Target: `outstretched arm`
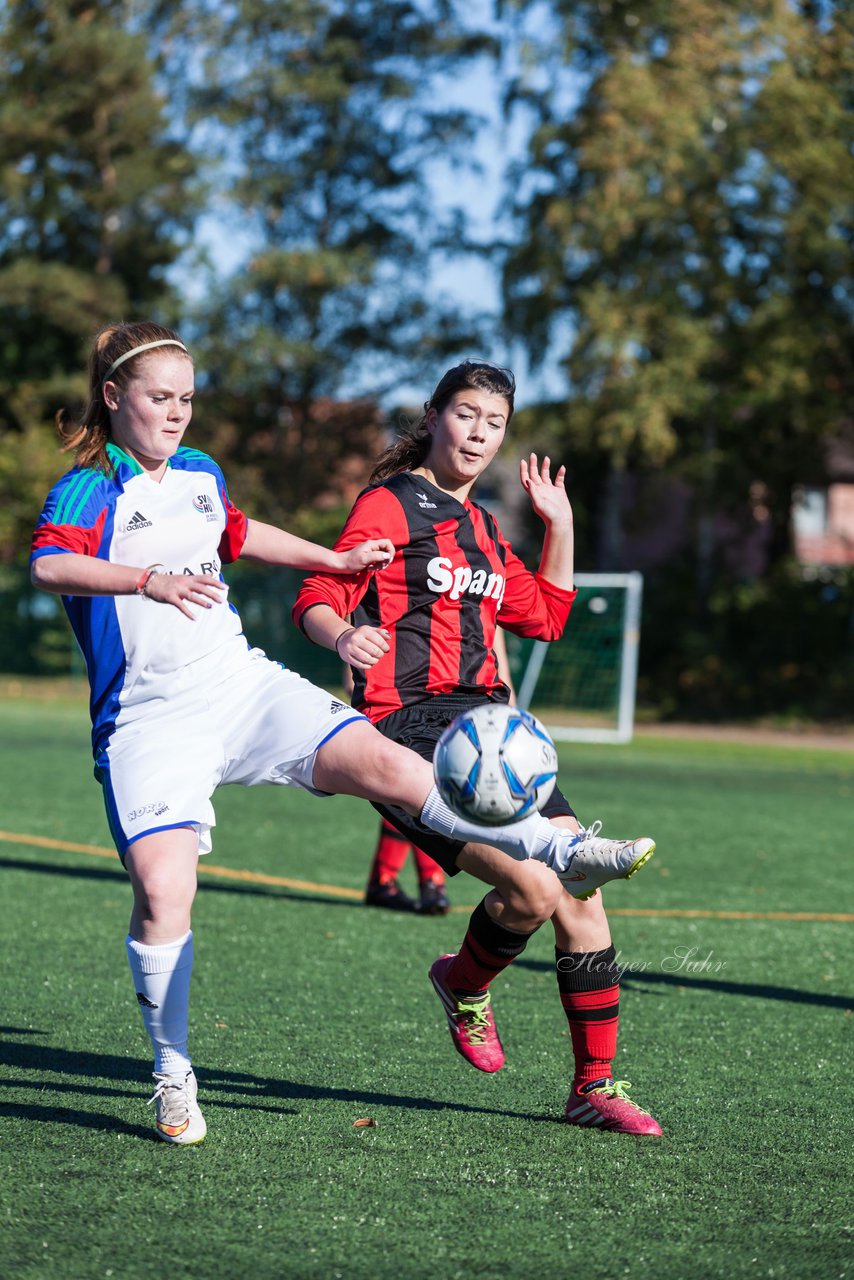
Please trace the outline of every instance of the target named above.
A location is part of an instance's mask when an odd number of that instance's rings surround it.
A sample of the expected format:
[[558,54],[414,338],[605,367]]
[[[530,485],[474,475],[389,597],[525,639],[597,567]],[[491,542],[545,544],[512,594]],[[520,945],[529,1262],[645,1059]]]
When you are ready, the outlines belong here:
[[345,552],[338,552],[298,537],[279,528],[250,519],[240,557],[272,566],[289,567],[307,571],[323,571],[338,574],[357,573],[365,569],[381,568],[392,559],[394,548],[388,539],[380,538],[363,542]]
[[532,453],[529,459],[520,462],[520,478],[535,511],[544,522],[546,527],[539,569],[541,576],[557,587],[572,591],[574,571],[574,531],[572,510],[565,488],[566,467],[560,466],[553,481],[550,472],[550,459],[546,455],[540,467],[536,453]]

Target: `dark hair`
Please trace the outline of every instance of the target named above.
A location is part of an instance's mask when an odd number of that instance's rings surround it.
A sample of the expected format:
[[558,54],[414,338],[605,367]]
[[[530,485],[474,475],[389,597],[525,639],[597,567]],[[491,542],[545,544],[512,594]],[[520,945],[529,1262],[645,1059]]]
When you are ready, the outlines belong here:
[[512,371],[484,360],[469,358],[448,370],[439,381],[431,397],[424,405],[424,414],[415,425],[407,424],[402,434],[380,456],[371,474],[370,483],[377,483],[401,472],[412,470],[423,463],[429,452],[432,439],[426,424],[427,413],[431,410],[441,413],[456,393],[462,390],[473,389],[502,396],[508,404],[507,423],[514,412],[515,380]]
[[[164,344],[163,349],[169,351],[174,343],[191,359],[179,335],[174,330],[152,322],[144,321],[109,325],[95,335],[89,357],[89,400],[81,421],[76,423],[66,409],[59,410],[55,417],[63,451],[76,450],[77,465],[101,469],[108,474],[111,468],[105,448],[112,436],[109,411],[104,400],[103,388],[107,375],[122,391],[126,390],[138,370],[139,362],[162,349],[158,346],[152,351],[142,350],[130,357],[128,353],[151,344]],[[116,369],[111,368],[118,361],[122,361]]]

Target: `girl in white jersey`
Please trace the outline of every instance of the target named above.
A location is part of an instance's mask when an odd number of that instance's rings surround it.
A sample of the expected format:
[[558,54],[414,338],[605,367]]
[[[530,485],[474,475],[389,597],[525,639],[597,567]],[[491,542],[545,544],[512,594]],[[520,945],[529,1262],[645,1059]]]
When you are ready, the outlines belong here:
[[193,362],[177,332],[146,322],[110,326],[97,335],[90,354],[90,401],[79,428],[58,416],[67,447],[76,448],[77,465],[51,489],[34,535],[31,570],[34,585],[60,594],[87,662],[94,755],[113,837],[132,884],[133,906],[126,946],[137,999],[154,1052],[156,1133],[170,1143],[198,1143],[206,1134],[187,1042],[193,947],[191,920],[199,855],[209,851],[215,818],[211,797],[223,783],[297,785],[317,795],[346,793],[397,806],[449,838],[486,839],[505,853],[505,877],[560,888],[558,877],[569,874],[576,892],[580,874],[589,890],[624,873],[650,846],[579,838],[538,817],[487,832],[455,816],[437,796],[429,763],[375,731],[366,718],[249,646],[219,570],[239,555],[268,565],[344,574],[382,569],[394,551],[389,541],[378,537],[340,554],[249,518],[232,505],[220,467],[209,456],[181,445],[192,414]]

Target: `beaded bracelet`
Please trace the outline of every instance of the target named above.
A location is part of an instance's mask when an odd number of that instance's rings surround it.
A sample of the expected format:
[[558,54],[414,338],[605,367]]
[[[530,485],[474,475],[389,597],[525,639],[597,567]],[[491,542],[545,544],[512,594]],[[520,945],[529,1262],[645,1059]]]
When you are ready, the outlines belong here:
[[156,573],[164,570],[165,566],[161,564],[154,564],[147,567],[141,575],[134,588],[134,594],[147,599],[146,590],[151,577]]

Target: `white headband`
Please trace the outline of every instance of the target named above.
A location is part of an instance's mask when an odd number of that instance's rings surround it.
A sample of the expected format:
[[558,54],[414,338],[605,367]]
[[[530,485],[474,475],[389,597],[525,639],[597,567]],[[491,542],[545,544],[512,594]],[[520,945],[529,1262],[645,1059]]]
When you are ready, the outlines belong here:
[[174,345],[179,347],[186,352],[187,350],[183,343],[175,339],[164,339],[141,345],[132,349],[114,361],[107,370],[101,382],[105,382],[120,365],[133,356],[148,350],[166,345]]

